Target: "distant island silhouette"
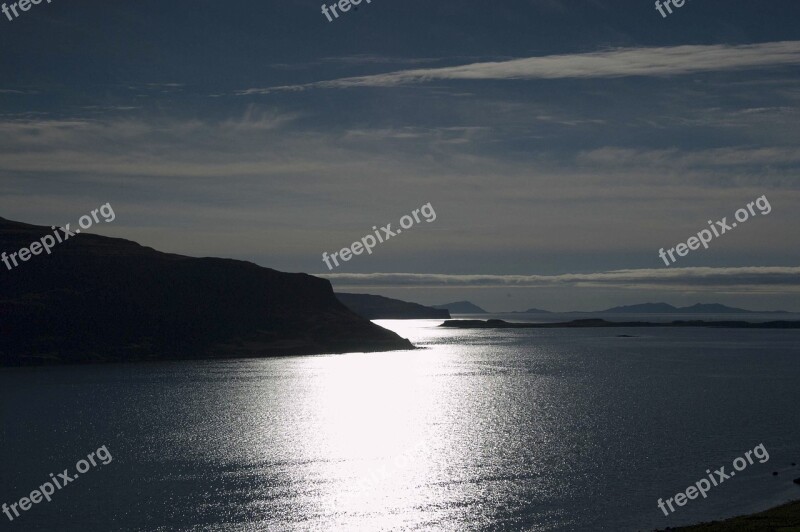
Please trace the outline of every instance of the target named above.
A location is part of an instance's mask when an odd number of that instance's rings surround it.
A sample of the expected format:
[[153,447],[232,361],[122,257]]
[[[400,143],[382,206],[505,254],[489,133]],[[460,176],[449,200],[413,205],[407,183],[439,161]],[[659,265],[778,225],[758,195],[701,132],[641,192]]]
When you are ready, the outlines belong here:
[[[550,311],[539,308],[532,308],[522,311],[515,311],[495,312],[495,314],[520,314],[524,313],[533,314],[579,314],[583,315],[590,314],[757,314],[788,314],[789,312],[781,310],[763,311],[755,311],[732,307],[717,303],[697,303],[691,306],[677,307],[663,302],[617,306],[600,311],[570,311],[562,312]],[[452,314],[485,314],[489,312],[469,301],[461,301],[442,305],[433,305],[432,308],[447,309]]]
[[367,319],[450,319],[452,315],[445,309],[439,309],[377,295],[342,293],[337,292],[336,296],[344,305],[357,314]]
[[647,303],[612,307],[604,310],[596,311],[579,311],[553,312],[536,308],[532,308],[524,311],[512,311],[504,313],[511,314],[525,313],[538,314],[788,314],[789,312],[780,310],[766,311],[756,311],[727,306],[722,304],[714,303],[707,304],[701,303],[683,307],[677,307],[663,302],[658,303]]
[[[195,258],[160,252],[131,241],[82,233],[69,238],[49,255],[32,256],[12,271],[0,270],[0,367],[42,364],[275,356],[412,349],[411,343],[355,314],[337,300],[329,281],[300,273],[288,274],[239,260],[216,258]],[[0,219],[0,251],[15,252],[53,231],[49,228]]]
[[690,306],[682,307],[677,307],[663,302],[661,303],[648,303],[624,306],[619,306],[601,311],[593,312],[606,314],[623,313],[645,314],[648,313],[671,314],[724,314],[728,313],[737,314],[749,314],[753,313],[766,314],[785,314],[789,312],[779,310],[775,311],[755,311],[732,307],[716,303],[706,304],[698,303]]
[[614,322],[601,319],[585,319],[553,323],[513,323],[497,319],[487,320],[448,320],[438,326],[443,327],[469,329],[475,328],[492,329],[547,328],[597,328],[604,327],[608,328],[637,327],[702,327],[735,328],[780,329],[791,329],[800,328],[800,321],[775,321],[759,323],[740,321],[705,321],[701,320],[675,321],[664,323],[635,321],[631,322]]
[[522,311],[512,311],[509,313],[522,313],[541,314],[553,314],[553,312],[541,309],[535,308],[529,308],[529,309]]
[[433,305],[432,308],[439,309],[443,309],[448,311],[452,314],[486,314],[487,311],[476,305],[468,301],[460,301],[439,305]]

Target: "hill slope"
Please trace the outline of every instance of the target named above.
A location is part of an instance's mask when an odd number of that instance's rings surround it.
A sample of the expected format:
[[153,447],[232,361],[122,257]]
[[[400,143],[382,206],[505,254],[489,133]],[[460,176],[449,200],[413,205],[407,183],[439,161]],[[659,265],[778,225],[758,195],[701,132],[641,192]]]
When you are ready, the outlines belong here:
[[468,301],[461,301],[445,304],[431,306],[434,308],[447,310],[451,313],[456,314],[484,314],[488,312]]
[[376,295],[362,294],[336,293],[336,297],[347,307],[357,314],[367,319],[451,319],[450,313],[446,310],[428,307],[414,303],[398,300]]
[[[130,241],[81,233],[54,247],[51,255],[33,256],[10,271],[0,262],[0,365],[85,362],[271,356],[404,349],[413,348],[408,341],[355,315],[336,299],[329,281],[303,274],[287,274],[238,260],[211,258],[194,258],[158,252]],[[48,228],[0,219],[0,250],[12,253],[53,232]]]

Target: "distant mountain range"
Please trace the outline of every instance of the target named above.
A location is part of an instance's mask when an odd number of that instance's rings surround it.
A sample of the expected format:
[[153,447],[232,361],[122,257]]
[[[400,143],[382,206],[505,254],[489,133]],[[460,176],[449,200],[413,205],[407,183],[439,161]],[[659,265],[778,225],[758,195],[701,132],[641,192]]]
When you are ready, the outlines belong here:
[[[699,303],[694,305],[683,307],[676,307],[666,303],[661,302],[659,303],[648,303],[623,306],[619,306],[599,311],[573,311],[558,313],[554,314],[786,314],[789,312],[783,311],[754,311],[732,307],[720,304],[703,304]],[[524,311],[513,311],[508,313],[515,314],[525,313],[538,314],[552,314],[554,312],[534,308]]]
[[450,313],[445,309],[439,309],[376,295],[362,294],[336,293],[336,297],[347,307],[357,314],[367,319],[451,319]]
[[647,303],[634,305],[614,307],[606,310],[592,313],[617,314],[648,314],[652,313],[665,314],[746,314],[750,313],[769,314],[784,314],[788,312],[784,311],[752,311],[728,306],[720,304],[697,304],[685,307],[676,307],[663,302],[661,303]]
[[452,314],[485,314],[487,311],[468,301],[459,301],[457,302],[431,306],[436,309],[443,309],[448,311]]
[[[114,362],[148,360],[257,357],[413,349],[409,341],[358,316],[337,300],[329,281],[304,274],[288,274],[242,261],[217,258],[195,258],[159,252],[131,241],[83,233],[75,235],[54,247],[49,255],[31,256],[11,271],[0,263],[0,367],[52,363]],[[0,219],[0,252],[13,253],[54,232],[49,228]]]
[[[369,319],[446,319],[450,317],[437,312],[447,312],[451,314],[488,314],[486,310],[468,301],[461,301],[438,305],[426,306],[373,295],[359,294],[337,294],[340,300],[354,312]],[[707,304],[700,303],[684,307],[678,307],[662,302],[619,306],[599,311],[583,311],[553,312],[537,308],[530,308],[524,311],[512,311],[503,314],[624,314],[675,314],[679,315],[692,314],[789,314],[785,311],[753,311],[715,303]]]
[[[754,323],[742,321],[728,321],[678,320],[667,323],[659,323],[638,321],[628,322],[613,322],[600,319],[582,319],[556,323],[513,323],[497,319],[487,320],[448,320],[438,326],[446,328],[471,329],[475,328],[486,329],[523,329],[576,328],[643,328],[647,327],[670,328],[704,327],[713,328],[782,329],[800,329],[800,321],[773,321],[761,323]],[[619,335],[623,337],[632,337],[628,335]]]

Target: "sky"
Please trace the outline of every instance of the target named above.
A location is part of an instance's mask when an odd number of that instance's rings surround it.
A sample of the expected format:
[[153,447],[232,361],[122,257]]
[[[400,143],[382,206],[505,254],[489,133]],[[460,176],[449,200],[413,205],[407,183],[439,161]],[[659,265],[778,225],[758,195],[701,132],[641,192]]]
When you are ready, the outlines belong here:
[[[477,1],[367,0],[329,22],[316,0],[107,2],[53,0],[34,5],[11,20],[0,13],[0,217],[43,225],[64,225],[109,202],[117,218],[90,231],[130,239],[165,252],[241,259],[280,270],[326,276],[338,291],[380,294],[429,305],[467,299],[490,310],[595,310],[623,304],[662,300],[679,306],[711,301],[758,310],[800,310],[800,181],[800,4],[795,0],[689,0],[664,18],[649,0],[527,0]],[[428,203],[436,214],[330,270],[321,258],[356,242]],[[771,207],[765,215],[756,206],[743,222],[669,265],[658,255],[708,228],[763,196]]]

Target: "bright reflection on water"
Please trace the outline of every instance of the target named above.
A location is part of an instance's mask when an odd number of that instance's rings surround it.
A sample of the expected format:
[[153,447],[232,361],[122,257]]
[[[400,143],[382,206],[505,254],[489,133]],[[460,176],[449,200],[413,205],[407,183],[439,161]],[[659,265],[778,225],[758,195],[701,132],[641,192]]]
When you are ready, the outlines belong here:
[[[762,509],[797,494],[789,462],[800,462],[797,380],[800,373],[798,331],[694,330],[522,330],[466,331],[436,329],[439,321],[379,321],[425,348],[414,351],[218,362],[47,368],[0,371],[0,402],[3,418],[0,502],[17,500],[45,481],[49,472],[60,471],[99,446],[106,444],[115,458],[113,463],[84,477],[26,514],[20,530],[225,530],[647,530]],[[750,468],[702,501],[693,501],[667,520],[656,507],[658,497],[669,497],[701,477],[705,468],[722,466],[762,441],[770,452],[771,462]],[[624,332],[637,338],[616,338]]]
[[[285,460],[293,463],[294,481],[303,486],[303,491],[287,502],[285,520],[295,521],[298,509],[305,519],[316,520],[316,526],[346,530],[394,530],[424,527],[460,529],[480,524],[480,508],[497,497],[483,483],[477,482],[470,472],[483,471],[494,476],[498,443],[491,419],[512,417],[502,396],[495,397],[489,387],[467,398],[451,381],[455,374],[460,379],[478,376],[482,371],[463,370],[456,345],[448,345],[447,338],[463,334],[432,329],[438,322],[390,322],[395,330],[420,345],[431,339],[439,339],[440,345],[417,351],[383,354],[358,354],[285,360],[287,388],[302,388],[303,403],[281,408],[272,401],[260,402],[265,418],[276,412],[291,412],[294,417],[282,417],[279,423],[287,443]],[[269,430],[264,438],[267,453],[277,434]],[[298,394],[288,389],[278,395],[278,401]],[[481,419],[474,418],[473,411],[481,412]]]

